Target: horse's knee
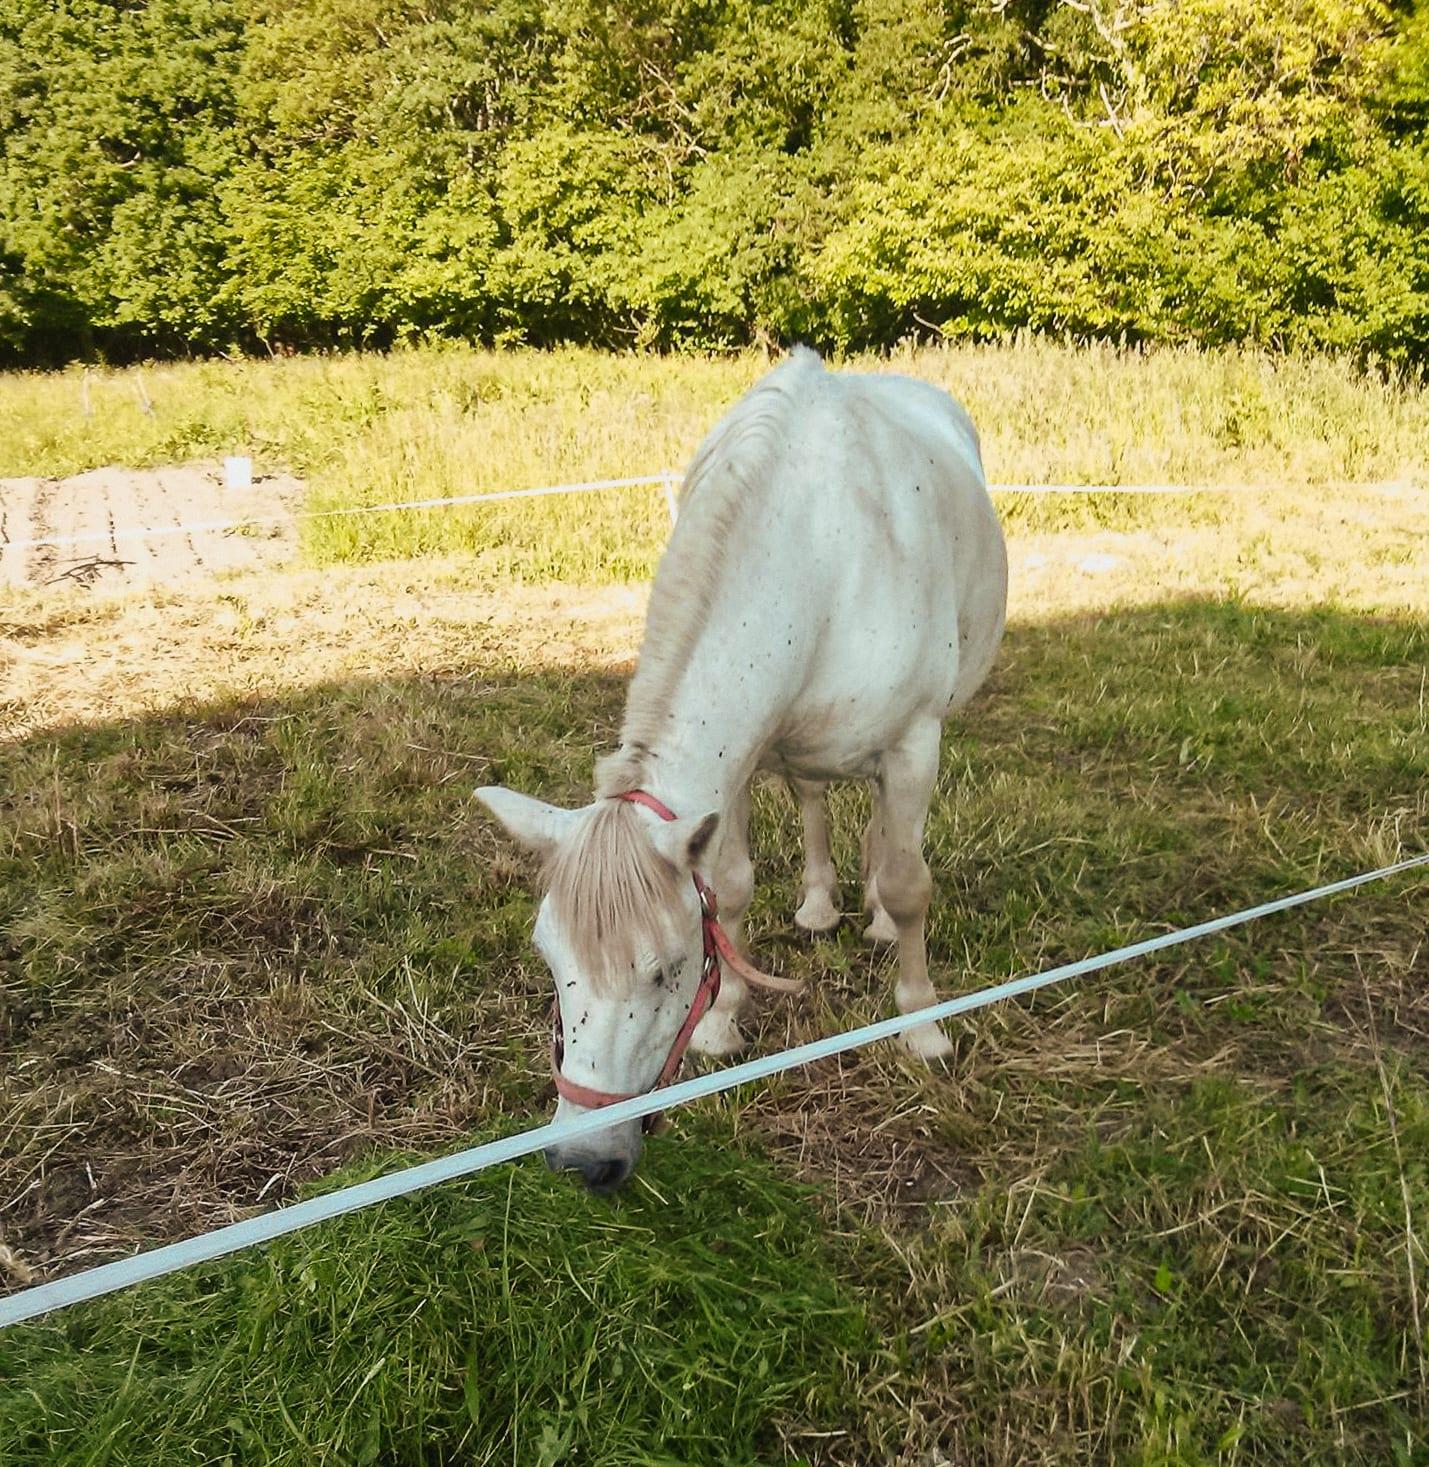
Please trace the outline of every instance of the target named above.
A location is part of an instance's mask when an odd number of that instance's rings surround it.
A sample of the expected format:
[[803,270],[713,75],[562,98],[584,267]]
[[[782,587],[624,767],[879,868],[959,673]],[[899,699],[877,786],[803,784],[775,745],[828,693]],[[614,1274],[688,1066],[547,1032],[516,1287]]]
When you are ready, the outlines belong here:
[[753,864],[747,852],[733,853],[721,863],[716,879],[716,893],[721,911],[727,913],[732,920],[742,915],[747,909],[752,899],[755,881],[755,874]]
[[926,912],[932,894],[932,880],[929,868],[918,850],[901,849],[887,852],[876,873],[878,903],[897,925],[921,920]]
[[691,1046],[696,1052],[715,1057],[727,1057],[740,1052],[745,1046],[746,1040],[739,1028],[737,1020],[738,1002],[728,997],[724,988],[714,1006],[702,1016],[691,1037]]

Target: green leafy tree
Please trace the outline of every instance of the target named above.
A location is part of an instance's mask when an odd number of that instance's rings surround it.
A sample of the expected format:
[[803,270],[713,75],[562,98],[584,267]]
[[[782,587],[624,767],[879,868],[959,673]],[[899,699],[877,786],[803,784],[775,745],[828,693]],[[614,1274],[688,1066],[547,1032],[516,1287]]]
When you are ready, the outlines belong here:
[[64,355],[100,335],[115,343],[146,342],[172,350],[192,342],[215,345],[233,329],[223,304],[226,243],[218,191],[238,160],[232,80],[243,39],[240,18],[228,0],[159,0],[133,8],[89,0],[6,0],[0,11],[0,260],[6,271],[0,290],[0,340]]
[[0,350],[13,360],[390,340],[443,333],[486,339],[714,348],[761,338],[882,346],[912,332],[984,337],[1029,328],[1146,340],[1259,341],[1426,361],[1429,349],[1429,18],[1405,0],[635,0],[0,0]]

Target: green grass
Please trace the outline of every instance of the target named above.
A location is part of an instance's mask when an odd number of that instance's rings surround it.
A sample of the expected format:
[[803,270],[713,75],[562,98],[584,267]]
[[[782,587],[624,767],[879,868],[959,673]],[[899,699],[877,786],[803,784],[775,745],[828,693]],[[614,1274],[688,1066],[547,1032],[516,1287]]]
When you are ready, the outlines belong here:
[[[0,473],[60,475],[111,462],[143,467],[243,451],[309,477],[310,507],[317,510],[648,473],[681,467],[717,416],[769,366],[764,356],[692,357],[614,356],[585,351],[491,353],[453,346],[392,353],[153,366],[137,370],[0,375]],[[1322,484],[1422,477],[1429,462],[1429,389],[1415,378],[1369,374],[1335,361],[1241,351],[1081,349],[1029,338],[1013,345],[917,350],[849,365],[909,371],[945,386],[968,404],[983,436],[989,476],[998,482]],[[315,521],[306,526],[304,548],[318,562],[369,560],[436,551],[473,554],[488,578],[623,580],[647,578],[664,540],[666,512],[658,489],[562,502]],[[1108,498],[1092,501],[1008,498],[1003,511],[1014,521],[1043,526],[1162,523],[1188,507]],[[1219,506],[1206,500],[1192,507],[1197,517],[1214,523]]]
[[[673,1463],[690,1460],[755,1463],[777,1449],[780,1418],[827,1423],[877,1347],[862,1311],[832,1274],[816,1216],[796,1186],[729,1144],[728,1127],[687,1119],[654,1159],[645,1180],[617,1201],[593,1204],[534,1160],[344,1219],[309,1237],[300,1237],[0,1336],[0,1374],[9,1381],[0,1418],[0,1458],[9,1463],[289,1462],[294,1463]],[[358,1170],[332,1178],[334,1185],[366,1175]]]
[[[200,1441],[199,1459],[350,1461],[375,1440],[384,1459],[475,1460],[491,1441],[517,1462],[570,1432],[591,1461],[725,1461],[709,1423],[732,1423],[760,1461],[781,1459],[776,1437],[817,1462],[922,1461],[935,1445],[956,1461],[1415,1461],[1423,1454],[1428,1008],[1422,981],[1423,880],[1401,880],[967,1020],[946,1076],[880,1050],[757,1088],[651,1145],[650,1186],[615,1215],[529,1167],[303,1238],[262,1259],[14,1334],[4,1419],[21,1431],[7,1461],[168,1461],[177,1442]],[[35,1261],[57,1248],[76,1262],[220,1221],[376,1145],[447,1147],[542,1114],[541,1036],[547,980],[529,951],[530,875],[470,811],[469,786],[492,776],[575,801],[619,712],[620,680],[493,647],[440,675],[386,676],[37,736],[5,752],[5,1071],[7,1242]],[[1429,843],[1429,753],[1420,683],[1429,645],[1423,620],[1185,602],[1017,624],[990,697],[966,731],[952,732],[929,840],[940,883],[929,936],[943,987],[972,986],[1348,872]],[[793,810],[772,790],[757,802],[758,949],[778,967],[816,980],[807,1001],[766,1003],[752,1027],[762,1051],[887,1012],[887,970],[848,933],[810,947],[791,936]],[[762,1336],[728,1359],[737,1383],[765,1357],[780,1387],[707,1382],[699,1414],[669,1416],[671,1372],[720,1357],[747,1316],[712,1294],[638,1390],[577,1369],[591,1338],[628,1340],[645,1298],[677,1299],[687,1228],[759,1281]],[[517,1346],[533,1391],[518,1411],[511,1376],[462,1376],[473,1327],[505,1327],[495,1254],[524,1282]],[[802,1296],[852,1311],[827,1341],[796,1336]],[[445,1273],[455,1227],[475,1213],[487,1254]],[[848,860],[863,805],[854,791],[836,801],[838,842]],[[781,1189],[795,1177],[818,1184],[817,1214]],[[611,1216],[654,1231],[659,1246],[632,1247]],[[755,1258],[774,1216],[791,1253]],[[561,1278],[556,1233],[581,1264]],[[510,1184],[512,1227],[495,1242]]]
[[[904,1378],[954,1461],[1421,1461],[1425,1449],[1429,1101],[1422,939],[1423,877],[1165,955],[968,1021],[952,1083],[934,1079],[899,1099],[961,1184],[916,1226],[892,1231],[898,1254],[874,1288],[884,1329],[905,1328]],[[945,966],[972,987],[1004,972],[1041,968],[1356,869],[1429,845],[1429,746],[1420,691],[1429,638],[1425,623],[1185,603],[1014,632],[1010,662],[972,737],[955,738],[929,826],[942,892],[930,937]],[[873,1015],[852,968],[827,1026]],[[1100,687],[1065,669],[1091,650],[1116,677]],[[766,850],[784,848],[792,822],[784,814],[764,828]]]
[[[642,1185],[613,1205],[592,1202],[533,1163],[319,1229],[224,1266],[0,1335],[0,1460],[27,1463],[466,1461],[929,1463],[1418,1463],[1429,1457],[1429,1015],[1422,874],[1386,883],[967,1018],[946,1072],[874,1049],[695,1108],[651,1144]],[[118,600],[17,593],[0,610],[11,675],[0,705],[0,1231],[0,1268],[63,1272],[289,1200],[303,1189],[532,1124],[551,1104],[542,1050],[550,983],[530,947],[532,873],[474,810],[470,788],[497,779],[569,804],[586,798],[594,752],[612,743],[639,617],[630,592],[490,585],[538,565],[522,554],[314,570]],[[1012,624],[988,693],[950,733],[927,833],[936,882],[929,948],[941,991],[969,989],[1429,849],[1429,505],[1422,494],[1279,493],[1086,535],[1015,526]],[[756,797],[755,949],[774,969],[810,979],[804,998],[760,1001],[748,1024],[754,1049],[766,1052],[890,1012],[889,960],[867,953],[852,926],[811,945],[791,929],[799,866],[792,803],[772,787]],[[833,801],[848,909],[865,794]],[[335,373],[431,369],[416,356],[329,364]],[[641,534],[579,528],[640,566]],[[1167,354],[1139,367],[1145,385],[1199,360]],[[748,363],[681,363],[679,373],[735,373]],[[1372,454],[1340,464],[1370,478],[1390,469]],[[1077,568],[1092,549],[1121,557],[1097,575]],[[322,374],[321,362],[237,370]],[[1286,444],[1284,478],[1309,471]],[[574,562],[558,543],[540,573]],[[1108,381],[1132,366],[1102,353]]]
[[[944,1208],[910,1252],[909,1312],[922,1317],[909,1339],[906,1372],[956,1420],[966,1455],[996,1458],[1010,1436],[1031,1459],[1034,1430],[1044,1432],[1052,1456],[1074,1458],[1074,1443],[1099,1459],[1186,1462],[1225,1460],[1423,1460],[1423,1339],[1415,1339],[1399,1184],[1406,1158],[1422,1157],[1429,1140],[1422,1076],[1400,1075],[1382,1090],[1374,1069],[1323,1061],[1282,1089],[1223,1075],[1183,1078],[1158,1086],[1082,1088],[1083,1134],[1046,1153],[1035,1180],[1010,1198],[1003,1187],[984,1187],[956,1208]],[[1396,1151],[1387,1122],[1395,1107],[1401,1151]]]

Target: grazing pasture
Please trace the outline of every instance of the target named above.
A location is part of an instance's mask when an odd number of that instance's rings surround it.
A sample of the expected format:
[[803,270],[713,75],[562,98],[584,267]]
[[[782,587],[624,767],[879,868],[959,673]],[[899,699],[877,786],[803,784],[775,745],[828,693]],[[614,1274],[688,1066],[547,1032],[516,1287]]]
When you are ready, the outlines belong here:
[[[770,364],[764,356],[687,357],[611,356],[583,350],[493,353],[452,346],[394,353],[161,365],[123,372],[78,370],[0,376],[0,476],[72,474],[113,462],[140,468],[241,453],[306,478],[313,510],[653,473],[683,466],[704,431]],[[978,423],[991,479],[1002,482],[1247,484],[1279,488],[1422,478],[1429,459],[1429,391],[1412,375],[1362,373],[1330,360],[1224,350],[1078,348],[1031,338],[1010,345],[903,351],[889,359],[853,359],[849,365],[910,371],[954,392]],[[460,552],[484,578],[600,583],[649,579],[668,529],[659,490],[635,490],[596,497],[310,522],[304,548],[319,563]],[[1095,500],[1004,502],[1004,517],[1026,528],[1157,522],[1185,525],[1188,510],[1103,496]],[[1216,513],[1203,503],[1190,510],[1198,518]]]
[[[1429,1448],[1429,998],[1425,878],[1416,874],[967,1018],[946,1071],[881,1047],[678,1113],[624,1195],[593,1201],[531,1161],[289,1238],[274,1247],[0,1334],[0,1460],[7,1462],[747,1462],[1418,1461]],[[73,585],[0,598],[0,1270],[8,1286],[57,1275],[545,1116],[547,979],[530,947],[530,875],[472,804],[471,787],[496,780],[572,804],[587,795],[594,752],[612,745],[665,510],[655,494],[313,529],[292,569],[104,599]],[[1372,866],[1429,846],[1429,501],[1424,390],[1318,362],[1167,352],[1143,356],[1029,345],[911,357],[903,366],[955,386],[981,420],[993,479],[1248,482],[1250,494],[1150,500],[1007,500],[1013,590],[1008,638],[988,691],[949,732],[929,825],[931,968],[949,995]],[[146,370],[147,413],[129,375],[96,377],[84,418],[78,374],[0,378],[0,469],[41,475],[246,450],[307,477],[313,505],[647,471],[677,462],[762,362],[441,353]],[[855,922],[811,944],[791,924],[799,868],[793,800],[773,786],[756,798],[754,944],[771,969],[810,980],[801,999],[761,998],[749,1032],[763,1052],[884,1014],[889,959],[861,947]],[[850,910],[862,795],[834,799],[836,849]]]

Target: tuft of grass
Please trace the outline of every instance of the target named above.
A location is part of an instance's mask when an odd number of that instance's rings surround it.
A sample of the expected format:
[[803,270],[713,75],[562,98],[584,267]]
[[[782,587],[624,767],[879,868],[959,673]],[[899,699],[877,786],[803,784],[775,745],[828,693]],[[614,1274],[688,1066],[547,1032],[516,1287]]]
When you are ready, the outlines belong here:
[[[150,413],[143,406],[133,370],[0,375],[0,474],[62,475],[114,461],[138,467],[239,452],[307,476],[315,511],[655,472],[683,466],[719,415],[772,363],[763,353],[708,357],[616,356],[583,350],[492,352],[446,344],[375,354],[161,365],[142,368]],[[1030,337],[1010,344],[913,349],[843,362],[855,369],[909,372],[955,392],[980,426],[989,478],[1004,483],[1160,483],[1331,486],[1342,482],[1423,479],[1429,456],[1429,388],[1412,376],[1362,370],[1333,359],[1278,356],[1241,349],[1075,347]],[[440,552],[471,555],[488,579],[618,581],[648,578],[667,532],[659,489],[572,500],[312,521],[304,528],[304,549],[318,564]],[[1001,506],[1010,523],[1045,529],[1218,523],[1226,509],[1217,497],[1166,502],[1105,495],[1089,500],[1008,495]]]
[[[532,1160],[281,1239],[265,1249],[0,1333],[0,1450],[6,1464],[153,1464],[181,1460],[376,1463],[755,1463],[778,1451],[782,1426],[797,1418],[807,1431],[832,1420],[876,1350],[863,1310],[832,1274],[821,1231],[802,1189],[729,1142],[727,1126],[684,1117],[636,1186],[616,1201],[591,1200]],[[330,1177],[333,1187],[369,1175],[365,1166]]]

